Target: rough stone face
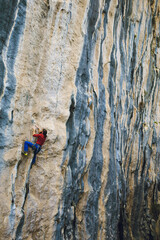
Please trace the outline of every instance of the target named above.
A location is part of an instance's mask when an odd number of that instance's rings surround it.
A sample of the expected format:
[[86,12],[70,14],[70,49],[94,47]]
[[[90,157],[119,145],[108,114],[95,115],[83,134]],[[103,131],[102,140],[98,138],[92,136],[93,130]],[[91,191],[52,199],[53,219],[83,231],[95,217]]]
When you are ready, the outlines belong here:
[[[102,239],[117,240],[156,240],[160,238],[160,106],[160,1],[156,0],[49,0],[0,0],[0,183],[0,239],[31,240],[69,240],[73,239],[90,240]],[[37,157],[36,164],[31,167],[33,153],[31,149],[27,158],[21,154],[24,141],[28,140],[34,142],[31,132],[34,123],[49,130],[47,140]]]

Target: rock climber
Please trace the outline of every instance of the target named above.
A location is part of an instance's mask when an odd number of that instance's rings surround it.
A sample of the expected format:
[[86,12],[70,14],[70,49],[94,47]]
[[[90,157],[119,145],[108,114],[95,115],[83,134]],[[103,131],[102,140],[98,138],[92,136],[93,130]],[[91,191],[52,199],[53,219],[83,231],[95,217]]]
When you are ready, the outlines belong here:
[[38,129],[39,134],[36,134],[35,129],[36,128],[31,129],[33,130],[33,137],[37,137],[37,140],[35,144],[31,143],[33,142],[25,141],[24,146],[24,152],[23,152],[26,157],[28,154],[28,147],[31,147],[34,151],[34,155],[32,160],[32,164],[34,164],[36,159],[36,155],[38,154],[41,149],[41,148],[45,141],[47,137],[47,130],[45,129],[44,128],[41,132],[40,129],[36,126]]

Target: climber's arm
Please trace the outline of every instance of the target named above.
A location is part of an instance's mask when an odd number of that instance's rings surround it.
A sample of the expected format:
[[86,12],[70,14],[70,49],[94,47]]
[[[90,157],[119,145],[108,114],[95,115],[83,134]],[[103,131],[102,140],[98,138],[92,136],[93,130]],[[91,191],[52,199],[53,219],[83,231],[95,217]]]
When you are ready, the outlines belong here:
[[35,129],[34,127],[32,130],[32,135],[35,135],[36,134]]
[[34,127],[32,130],[32,133],[33,137],[39,137],[40,135],[41,134],[36,134],[36,131]]
[[43,131],[36,125],[34,126],[38,129],[38,133],[41,133]]

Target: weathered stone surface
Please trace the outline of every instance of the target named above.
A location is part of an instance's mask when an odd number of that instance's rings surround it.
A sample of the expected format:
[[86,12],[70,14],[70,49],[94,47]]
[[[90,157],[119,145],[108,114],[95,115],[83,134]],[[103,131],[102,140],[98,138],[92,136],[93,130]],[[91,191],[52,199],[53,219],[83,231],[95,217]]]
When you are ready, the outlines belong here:
[[[0,206],[1,210],[0,221],[0,239],[25,239],[30,240],[93,239],[133,239],[137,240],[150,239],[156,240],[160,238],[160,160],[160,101],[159,97],[160,61],[160,0],[154,0],[59,0],[0,0],[0,182]],[[32,150],[26,158],[21,153],[25,140],[34,141],[30,131],[35,123],[48,130],[47,140],[36,160],[36,164],[31,167]]]

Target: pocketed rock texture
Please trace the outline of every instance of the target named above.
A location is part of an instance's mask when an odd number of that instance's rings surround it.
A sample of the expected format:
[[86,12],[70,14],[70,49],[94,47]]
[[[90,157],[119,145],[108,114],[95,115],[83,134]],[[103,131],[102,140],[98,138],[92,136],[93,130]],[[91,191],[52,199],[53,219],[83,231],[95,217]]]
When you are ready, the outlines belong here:
[[[160,238],[160,87],[160,0],[4,0],[0,0],[0,183],[0,240],[33,240],[94,240],[98,239],[119,240],[156,240]],[[31,167],[33,153],[31,149],[27,157],[22,155],[24,140],[35,142],[31,130],[35,123],[48,131],[48,137],[36,160],[36,164]]]

